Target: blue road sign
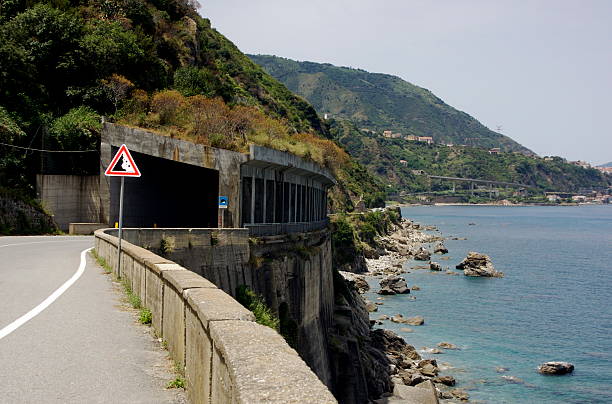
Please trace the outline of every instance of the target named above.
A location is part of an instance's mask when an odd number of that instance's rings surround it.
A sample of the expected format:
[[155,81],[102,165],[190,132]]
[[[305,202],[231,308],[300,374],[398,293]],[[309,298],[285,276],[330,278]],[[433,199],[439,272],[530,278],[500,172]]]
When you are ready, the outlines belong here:
[[218,206],[220,209],[223,208],[228,208],[228,197],[226,196],[219,196],[219,201]]

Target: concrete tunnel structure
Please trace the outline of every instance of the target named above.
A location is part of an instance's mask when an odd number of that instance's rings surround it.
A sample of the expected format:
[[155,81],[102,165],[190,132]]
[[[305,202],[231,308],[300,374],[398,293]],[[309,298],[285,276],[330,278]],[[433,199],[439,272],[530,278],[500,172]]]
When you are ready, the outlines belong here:
[[[252,145],[248,154],[210,147],[153,133],[145,130],[105,122],[101,140],[101,167],[107,167],[121,144],[126,144],[142,174],[141,178],[126,178],[124,198],[124,227],[205,228],[225,228],[248,227],[252,235],[272,235],[317,230],[327,225],[327,190],[336,181],[327,169],[289,153]],[[107,176],[100,172],[100,220],[112,226],[118,221],[120,178]],[[228,197],[227,209],[218,209],[218,196]]]

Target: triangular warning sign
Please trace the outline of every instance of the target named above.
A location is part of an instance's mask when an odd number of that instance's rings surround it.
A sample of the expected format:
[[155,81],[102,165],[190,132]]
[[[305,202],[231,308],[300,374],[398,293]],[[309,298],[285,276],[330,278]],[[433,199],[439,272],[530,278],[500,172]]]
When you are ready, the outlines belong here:
[[140,177],[141,174],[132,157],[128,149],[125,144],[122,144],[118,151],[112,160],[105,172],[105,176],[123,176]]

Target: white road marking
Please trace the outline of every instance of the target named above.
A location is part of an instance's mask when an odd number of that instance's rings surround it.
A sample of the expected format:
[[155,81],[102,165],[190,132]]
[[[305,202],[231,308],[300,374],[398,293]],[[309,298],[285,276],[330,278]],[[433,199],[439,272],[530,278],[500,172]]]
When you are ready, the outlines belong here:
[[12,246],[17,246],[34,244],[45,243],[62,242],[73,241],[72,239],[68,239],[68,238],[64,240],[55,240],[39,241],[35,242],[17,243],[2,245],[0,245],[0,248]]
[[42,302],[27,313],[0,330],[0,340],[7,336],[24,324],[39,314],[49,306],[80,278],[84,271],[86,264],[86,253],[94,247],[83,250],[80,254],[80,264],[77,270],[72,277],[68,280],[48,297]]

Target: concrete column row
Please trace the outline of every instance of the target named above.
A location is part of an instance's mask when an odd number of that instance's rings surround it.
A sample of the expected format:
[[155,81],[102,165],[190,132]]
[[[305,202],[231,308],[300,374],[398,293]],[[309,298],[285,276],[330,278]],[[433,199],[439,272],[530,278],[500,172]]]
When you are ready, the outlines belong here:
[[244,224],[263,223],[294,223],[319,221],[325,219],[327,212],[327,198],[326,191],[322,189],[313,181],[307,179],[306,184],[297,184],[289,182],[250,177],[243,177],[243,183],[242,204],[247,207],[248,211],[243,210]]

